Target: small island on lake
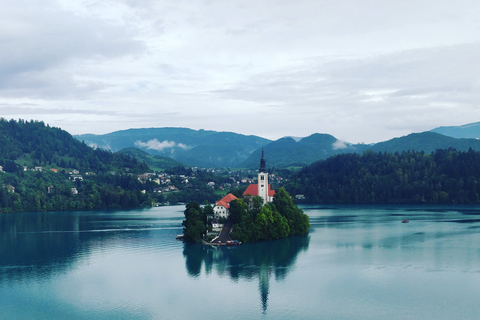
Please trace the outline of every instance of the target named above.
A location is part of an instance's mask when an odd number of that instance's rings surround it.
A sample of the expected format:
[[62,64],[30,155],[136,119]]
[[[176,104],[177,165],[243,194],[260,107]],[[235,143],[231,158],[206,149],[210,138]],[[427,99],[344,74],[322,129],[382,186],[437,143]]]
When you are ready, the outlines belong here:
[[284,188],[280,188],[276,191],[271,189],[268,179],[269,175],[266,170],[266,163],[263,151],[258,172],[256,184],[250,184],[244,192],[241,198],[229,193],[213,206],[206,202],[203,207],[197,202],[189,202],[184,212],[185,216],[183,223],[183,239],[187,242],[213,244],[235,244],[254,241],[278,239],[296,235],[307,234],[310,226],[309,219],[307,215],[295,205],[294,201]]

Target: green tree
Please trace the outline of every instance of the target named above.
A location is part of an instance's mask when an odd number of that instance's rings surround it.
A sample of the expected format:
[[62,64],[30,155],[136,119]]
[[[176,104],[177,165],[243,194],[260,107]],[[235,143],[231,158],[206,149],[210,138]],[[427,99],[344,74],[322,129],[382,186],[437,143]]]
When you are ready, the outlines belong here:
[[207,229],[206,226],[206,218],[204,213],[198,202],[189,202],[186,206],[184,213],[185,219],[182,224],[184,226],[183,230],[184,236],[184,240],[188,242],[200,243],[204,234],[206,234]]
[[230,215],[229,217],[235,225],[241,222],[246,215],[247,213],[247,206],[242,199],[231,200],[229,209]]

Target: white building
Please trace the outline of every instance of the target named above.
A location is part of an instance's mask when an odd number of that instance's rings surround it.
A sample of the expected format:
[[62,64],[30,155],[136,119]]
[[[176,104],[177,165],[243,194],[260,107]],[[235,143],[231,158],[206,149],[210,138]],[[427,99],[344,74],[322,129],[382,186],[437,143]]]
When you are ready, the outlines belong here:
[[271,190],[270,185],[268,181],[268,174],[266,171],[266,162],[264,156],[264,152],[262,149],[262,156],[260,162],[260,166],[257,177],[258,177],[257,184],[250,184],[242,195],[260,196],[263,200],[263,204],[274,201],[272,200],[275,194],[275,190]]

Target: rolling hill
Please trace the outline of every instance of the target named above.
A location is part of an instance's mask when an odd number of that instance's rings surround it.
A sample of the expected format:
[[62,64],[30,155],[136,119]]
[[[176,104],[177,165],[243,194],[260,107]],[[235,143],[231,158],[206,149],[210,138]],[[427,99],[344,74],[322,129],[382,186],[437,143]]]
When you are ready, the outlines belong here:
[[171,168],[180,166],[184,166],[183,164],[171,158],[157,155],[152,155],[148,153],[137,148],[127,148],[118,152],[121,154],[125,154],[130,156],[140,161],[145,162],[148,167],[155,171],[162,171]]
[[[305,166],[318,160],[325,159],[334,155],[339,154],[357,152],[362,152],[368,148],[368,145],[359,144],[355,145],[339,141],[334,137],[330,135],[317,133],[297,141],[292,138],[284,138],[271,142],[264,147],[265,154],[268,156],[267,165],[271,167],[281,168],[291,166]],[[250,155],[250,156],[242,165],[249,168],[254,168],[258,166],[258,162],[261,156],[261,149],[258,149]]]
[[[438,129],[430,131],[412,134],[371,145],[349,143],[338,140],[332,135],[316,133],[304,138],[296,139],[289,137],[282,138],[274,141],[255,136],[247,136],[235,133],[200,130],[194,130],[183,128],[152,128],[148,129],[134,129],[116,132],[105,135],[83,135],[75,137],[89,145],[104,148],[108,150],[117,151],[127,148],[138,148],[153,156],[169,157],[186,165],[211,168],[228,167],[257,168],[263,147],[269,167],[283,168],[291,166],[304,166],[319,160],[323,160],[335,155],[349,153],[362,153],[369,149],[375,152],[384,152],[421,151],[429,153],[439,149],[453,148],[463,152],[469,149],[480,150],[480,140],[472,138],[457,138],[434,132]],[[450,134],[454,135],[454,132],[463,132],[463,136],[475,136],[476,129],[480,131],[480,122],[460,127],[451,127]]]
[[250,156],[252,152],[272,141],[252,135],[248,136],[229,132],[221,132],[202,130],[194,130],[186,128],[147,128],[145,129],[132,129],[115,132],[103,135],[96,135],[88,134],[75,136],[79,141],[84,141],[87,145],[113,151],[114,152],[133,147],[140,149],[152,155],[165,156],[190,166],[207,167],[237,167]]
[[480,122],[475,122],[477,123],[472,123],[460,126],[445,126],[436,128],[430,131],[438,133],[455,138],[467,138],[480,139]]
[[420,133],[413,133],[404,137],[396,138],[383,142],[378,143],[370,147],[370,149],[376,152],[387,152],[392,153],[406,151],[422,151],[428,153],[434,152],[438,149],[444,149],[453,148],[459,151],[466,151],[470,148],[476,151],[480,151],[480,140],[474,139],[466,139],[462,138],[460,139],[454,138],[433,132],[424,132]]

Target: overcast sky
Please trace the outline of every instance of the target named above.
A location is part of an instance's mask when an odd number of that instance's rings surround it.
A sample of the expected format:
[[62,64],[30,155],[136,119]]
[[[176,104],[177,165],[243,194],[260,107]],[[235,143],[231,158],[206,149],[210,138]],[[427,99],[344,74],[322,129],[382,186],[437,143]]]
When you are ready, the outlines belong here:
[[92,133],[101,134],[131,128],[154,127],[181,127],[251,134],[273,139],[289,136],[303,137],[315,133],[327,133],[347,142],[377,142],[441,126],[460,125],[480,121],[480,1],[476,0],[240,0],[61,0],[0,0],[0,116],[9,119],[41,120],[74,134]]

